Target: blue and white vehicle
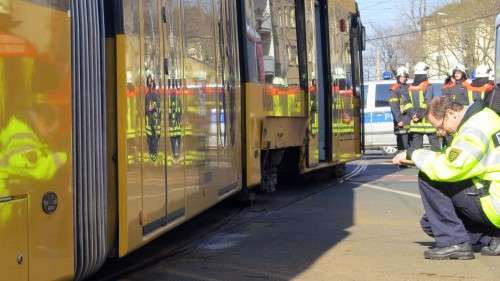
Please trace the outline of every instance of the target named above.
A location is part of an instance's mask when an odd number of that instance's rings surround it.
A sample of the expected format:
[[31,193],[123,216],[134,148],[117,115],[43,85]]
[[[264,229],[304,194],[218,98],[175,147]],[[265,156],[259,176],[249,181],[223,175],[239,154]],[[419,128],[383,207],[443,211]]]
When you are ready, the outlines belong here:
[[[377,150],[381,150],[386,154],[393,154],[397,152],[396,137],[394,134],[394,130],[393,119],[388,100],[390,95],[389,89],[396,80],[381,80],[379,81],[373,81],[365,82],[364,87],[365,98],[364,105],[365,105],[364,112],[365,140],[365,148],[369,150],[373,149]],[[441,88],[443,84],[443,80],[430,80],[433,90],[434,96],[441,96]]]

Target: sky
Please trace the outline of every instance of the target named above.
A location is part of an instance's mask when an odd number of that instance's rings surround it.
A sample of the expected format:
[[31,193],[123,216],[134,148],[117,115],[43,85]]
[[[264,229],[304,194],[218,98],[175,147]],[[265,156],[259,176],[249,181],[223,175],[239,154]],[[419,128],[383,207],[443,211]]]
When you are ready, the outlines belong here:
[[[367,34],[367,39],[377,37],[372,26],[381,26],[386,25],[393,26],[406,18],[402,15],[410,12],[410,0],[357,0],[357,1],[363,24],[366,28]],[[446,2],[450,2],[450,0],[427,0],[427,14],[430,14],[437,7],[441,6]],[[375,74],[375,65],[368,63],[365,59],[365,75],[368,79],[375,78],[370,75]],[[376,51],[373,45],[368,42],[366,51],[364,56],[368,56]],[[400,33],[404,31],[397,31],[394,33]]]
[[[401,16],[404,12],[409,12],[409,0],[405,1],[397,0],[357,0],[359,9],[361,14],[362,23],[367,27],[367,37],[370,38],[373,34],[372,25],[381,25],[385,24],[390,25],[394,25],[403,19]],[[432,9],[443,4],[447,0],[427,0],[428,6],[428,13],[432,11]]]

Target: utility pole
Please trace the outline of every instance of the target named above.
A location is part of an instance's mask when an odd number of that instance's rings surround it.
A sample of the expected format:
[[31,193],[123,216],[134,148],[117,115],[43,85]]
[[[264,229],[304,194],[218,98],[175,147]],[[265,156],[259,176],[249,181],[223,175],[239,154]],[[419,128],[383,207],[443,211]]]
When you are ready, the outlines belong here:
[[376,80],[380,80],[381,78],[381,55],[380,50],[377,46],[376,53],[376,71],[375,76],[376,74]]

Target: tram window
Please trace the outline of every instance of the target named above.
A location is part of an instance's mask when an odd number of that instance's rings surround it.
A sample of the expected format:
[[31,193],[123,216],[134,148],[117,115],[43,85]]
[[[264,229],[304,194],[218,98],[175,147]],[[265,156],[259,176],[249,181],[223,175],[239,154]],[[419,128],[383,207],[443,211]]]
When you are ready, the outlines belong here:
[[156,1],[151,0],[147,0],[143,2],[144,22],[144,47],[143,52],[144,58],[144,81],[145,83],[149,74],[154,81],[155,86],[161,86],[159,82],[161,76],[160,59],[160,52],[159,29],[159,23],[157,20],[159,16],[158,8],[156,10]]
[[185,33],[186,57],[188,60],[186,63],[186,70],[185,75],[188,80],[195,80],[199,83],[215,78],[215,50],[214,39],[212,35],[213,29],[212,0],[187,0],[182,2],[184,7],[184,19],[186,19],[184,26]]
[[138,35],[139,33],[139,13],[138,15],[139,7],[139,2],[135,0],[123,0],[123,9],[124,17],[123,15],[124,25],[124,30],[127,35]]
[[377,84],[376,87],[375,103],[375,107],[388,107],[389,105],[388,98],[389,100],[390,94],[390,84]]
[[367,105],[368,89],[368,85],[363,85],[364,102],[364,104],[365,108]]
[[285,87],[299,84],[299,76],[297,46],[297,41],[295,27],[295,8],[293,0],[278,1],[256,0],[245,1],[247,13],[246,47],[247,53],[247,66],[248,80],[252,82],[266,82],[280,85]]
[[246,7],[246,51],[247,81],[268,84],[263,88],[264,96],[264,109],[267,114],[275,116],[299,116],[304,114],[304,93],[299,90],[299,64],[297,42],[297,34],[295,20],[295,0],[270,1],[266,0],[244,0]]
[[58,9],[64,11],[70,10],[69,9],[69,0],[30,0],[29,2],[35,3],[41,5],[48,6],[52,8]]

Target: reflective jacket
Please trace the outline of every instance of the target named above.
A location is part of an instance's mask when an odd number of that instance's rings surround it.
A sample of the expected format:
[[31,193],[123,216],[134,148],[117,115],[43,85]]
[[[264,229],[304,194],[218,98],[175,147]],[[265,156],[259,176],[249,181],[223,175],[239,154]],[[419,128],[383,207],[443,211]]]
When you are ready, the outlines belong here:
[[429,87],[429,83],[427,80],[416,86],[408,86],[408,92],[402,97],[403,107],[404,111],[409,113],[410,118],[416,115],[420,119],[417,121],[413,121],[413,118],[410,122],[410,126],[409,131],[411,133],[422,133],[420,134],[435,133],[436,131],[434,127],[426,120],[425,115],[427,106],[433,98],[433,94],[432,87]]
[[[39,138],[28,125],[15,117],[11,117],[6,126],[0,133],[0,196],[7,196],[12,195],[8,189],[7,180],[12,177],[17,178],[41,181],[46,181],[52,179],[58,168],[67,161],[67,157],[66,153],[59,152],[55,153],[51,152],[45,144],[41,142]],[[0,214],[0,223],[4,222],[10,216],[10,209],[4,209]]]
[[487,83],[480,87],[476,87],[464,81],[464,85],[467,91],[468,101],[469,99],[470,104],[478,100],[485,100],[486,95],[490,93],[494,88],[494,85]]
[[153,91],[149,91],[146,95],[145,99],[146,125],[146,135],[149,136],[159,137],[161,132],[161,99],[158,93]]
[[[388,101],[390,106],[394,121],[395,124],[394,131],[397,134],[405,134],[409,128],[410,120],[408,113],[404,110],[402,102],[403,93],[408,92],[409,85],[407,84],[394,83],[391,87],[390,90],[391,95]],[[398,122],[403,122],[403,127],[396,126]]]
[[500,116],[490,109],[486,107],[481,100],[472,105],[467,111],[461,124],[450,145],[443,153],[420,149],[415,150],[411,154],[411,158],[419,169],[431,179],[435,181],[446,182],[457,182],[471,179],[475,186],[483,191],[484,196],[480,198],[481,204],[484,211],[489,220],[495,225],[500,228]]
[[334,93],[334,98],[335,110],[331,113],[339,115],[333,116],[333,120],[332,129],[333,133],[338,135],[353,134],[355,131],[355,125],[353,113],[353,93],[352,89],[348,89],[342,90],[337,86],[333,87]]
[[465,106],[467,106],[473,103],[473,100],[468,98],[467,88],[466,88],[468,84],[466,81],[456,81],[455,83],[451,83],[443,85],[442,92],[444,96],[449,96],[452,100]]

